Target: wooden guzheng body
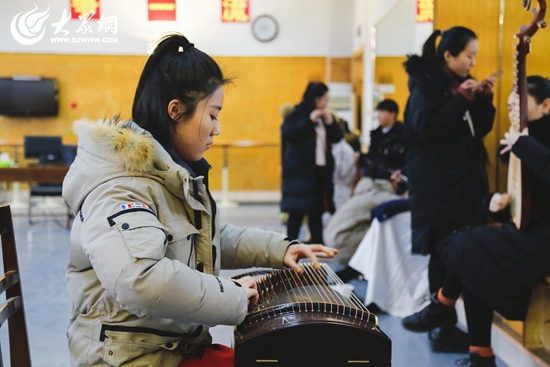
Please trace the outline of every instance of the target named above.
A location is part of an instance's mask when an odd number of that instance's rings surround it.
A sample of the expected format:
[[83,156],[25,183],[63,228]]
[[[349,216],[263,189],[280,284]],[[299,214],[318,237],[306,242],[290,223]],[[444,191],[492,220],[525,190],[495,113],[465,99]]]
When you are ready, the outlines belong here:
[[301,264],[305,271],[301,276],[292,269],[279,270],[263,274],[256,280],[259,293],[259,301],[248,313],[246,318],[235,330],[235,367],[260,366],[269,366],[302,367],[309,366],[322,367],[355,366],[384,367],[391,366],[391,341],[378,327],[377,317],[366,308],[362,303],[343,283],[329,267],[323,264],[318,271],[309,264]]

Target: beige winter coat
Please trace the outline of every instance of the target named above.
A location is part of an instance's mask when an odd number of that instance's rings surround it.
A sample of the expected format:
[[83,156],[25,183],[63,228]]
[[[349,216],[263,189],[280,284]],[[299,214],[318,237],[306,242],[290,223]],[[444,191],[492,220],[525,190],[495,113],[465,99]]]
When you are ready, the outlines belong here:
[[148,133],[132,122],[101,120],[97,122],[77,121],[73,129],[79,137],[78,154],[63,183],[63,197],[75,215],[70,242],[70,258],[66,278],[73,305],[73,315],[68,331],[69,347],[73,366],[178,366],[184,358],[195,353],[197,349],[211,342],[207,327],[221,324],[236,325],[244,319],[247,308],[246,292],[232,281],[218,277],[220,268],[245,268],[255,266],[281,268],[284,254],[289,243],[283,234],[220,224],[208,192],[201,176],[193,178],[189,171],[174,162],[164,148]]

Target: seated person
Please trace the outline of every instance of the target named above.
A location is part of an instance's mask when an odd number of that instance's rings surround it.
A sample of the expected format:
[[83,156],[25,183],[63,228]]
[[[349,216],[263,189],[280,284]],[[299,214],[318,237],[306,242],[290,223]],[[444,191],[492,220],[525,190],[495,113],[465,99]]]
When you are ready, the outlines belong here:
[[496,367],[491,346],[491,328],[494,310],[509,320],[525,320],[532,292],[537,285],[546,281],[550,275],[550,189],[550,94],[550,82],[539,76],[532,76],[527,78],[529,128],[520,133],[510,130],[500,142],[506,146],[501,153],[512,151],[531,172],[531,220],[528,229],[520,231],[509,219],[508,204],[512,198],[510,194],[492,194],[486,201],[495,221],[505,223],[500,226],[478,227],[456,233],[442,239],[437,245],[436,249],[450,272],[438,293],[433,295],[431,303],[417,314],[403,320],[403,326],[411,331],[424,332],[442,325],[455,324],[457,319],[454,305],[462,290],[470,343],[469,366],[486,367]]
[[209,191],[208,179],[209,163],[202,157],[220,133],[219,115],[224,102],[224,87],[229,81],[212,58],[198,49],[182,34],[171,34],[162,39],[148,58],[138,83],[133,106],[133,121],[121,121],[117,118],[75,122],[74,130],[79,137],[78,154],[63,182],[63,197],[76,218],[73,222],[66,279],[72,303],[72,316],[67,333],[72,366],[146,366],[151,367],[234,366],[233,349],[212,343],[209,328],[216,325],[237,325],[245,319],[249,305],[254,305],[259,296],[255,280],[249,276],[233,281],[219,277],[220,270],[252,267],[293,268],[300,274],[305,271],[298,261],[307,257],[318,267],[318,258],[333,257],[338,252],[320,245],[305,245],[278,233],[220,223],[219,211]]
[[[327,224],[324,235],[326,245],[340,250],[338,261],[335,265],[336,270],[344,268],[368,230],[371,220],[371,210],[383,202],[400,198],[396,191],[400,184],[402,177],[399,169],[405,165],[406,149],[402,123],[397,121],[398,106],[393,100],[387,99],[377,105],[379,127],[371,132],[371,144],[368,153],[360,156],[359,165],[362,175],[356,186],[352,195],[333,215]],[[338,274],[344,282],[358,275],[351,269],[345,270],[351,273],[351,278],[344,273]]]

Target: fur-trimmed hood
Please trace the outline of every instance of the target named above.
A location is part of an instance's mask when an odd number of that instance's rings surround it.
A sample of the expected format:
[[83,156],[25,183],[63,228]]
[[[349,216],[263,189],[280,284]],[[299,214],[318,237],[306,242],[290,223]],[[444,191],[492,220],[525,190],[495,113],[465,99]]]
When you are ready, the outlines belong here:
[[91,121],[86,119],[75,121],[72,129],[79,138],[77,156],[68,173],[63,183],[63,197],[73,212],[77,212],[85,198],[94,188],[114,178],[135,176],[148,177],[164,182],[167,171],[182,171],[182,175],[190,174],[175,163],[163,147],[153,138],[151,134],[132,121],[121,121],[117,116],[109,119],[101,119],[97,121]]
[[73,131],[79,138],[79,147],[88,145],[93,146],[94,153],[102,155],[109,160],[131,171],[144,172],[148,171],[152,168],[154,148],[153,143],[154,140],[150,134],[131,121],[121,121],[118,116],[108,119],[103,119],[96,122],[88,120],[76,120],[73,126]]

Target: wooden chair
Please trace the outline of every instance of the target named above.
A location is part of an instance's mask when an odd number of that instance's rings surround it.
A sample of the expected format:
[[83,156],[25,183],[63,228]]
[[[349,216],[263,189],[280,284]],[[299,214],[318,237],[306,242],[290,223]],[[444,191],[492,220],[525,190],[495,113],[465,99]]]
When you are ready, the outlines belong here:
[[550,364],[550,283],[546,285],[540,285],[534,290],[526,320],[524,324],[523,341],[524,346],[543,359]]
[[[29,346],[20,280],[19,268],[16,249],[11,212],[9,205],[0,205],[0,232],[4,273],[0,275],[0,293],[6,293],[6,301],[0,304],[0,327],[7,320],[8,324],[10,351],[10,360],[11,366],[24,367],[31,367]],[[0,367],[4,366],[0,349]]]

